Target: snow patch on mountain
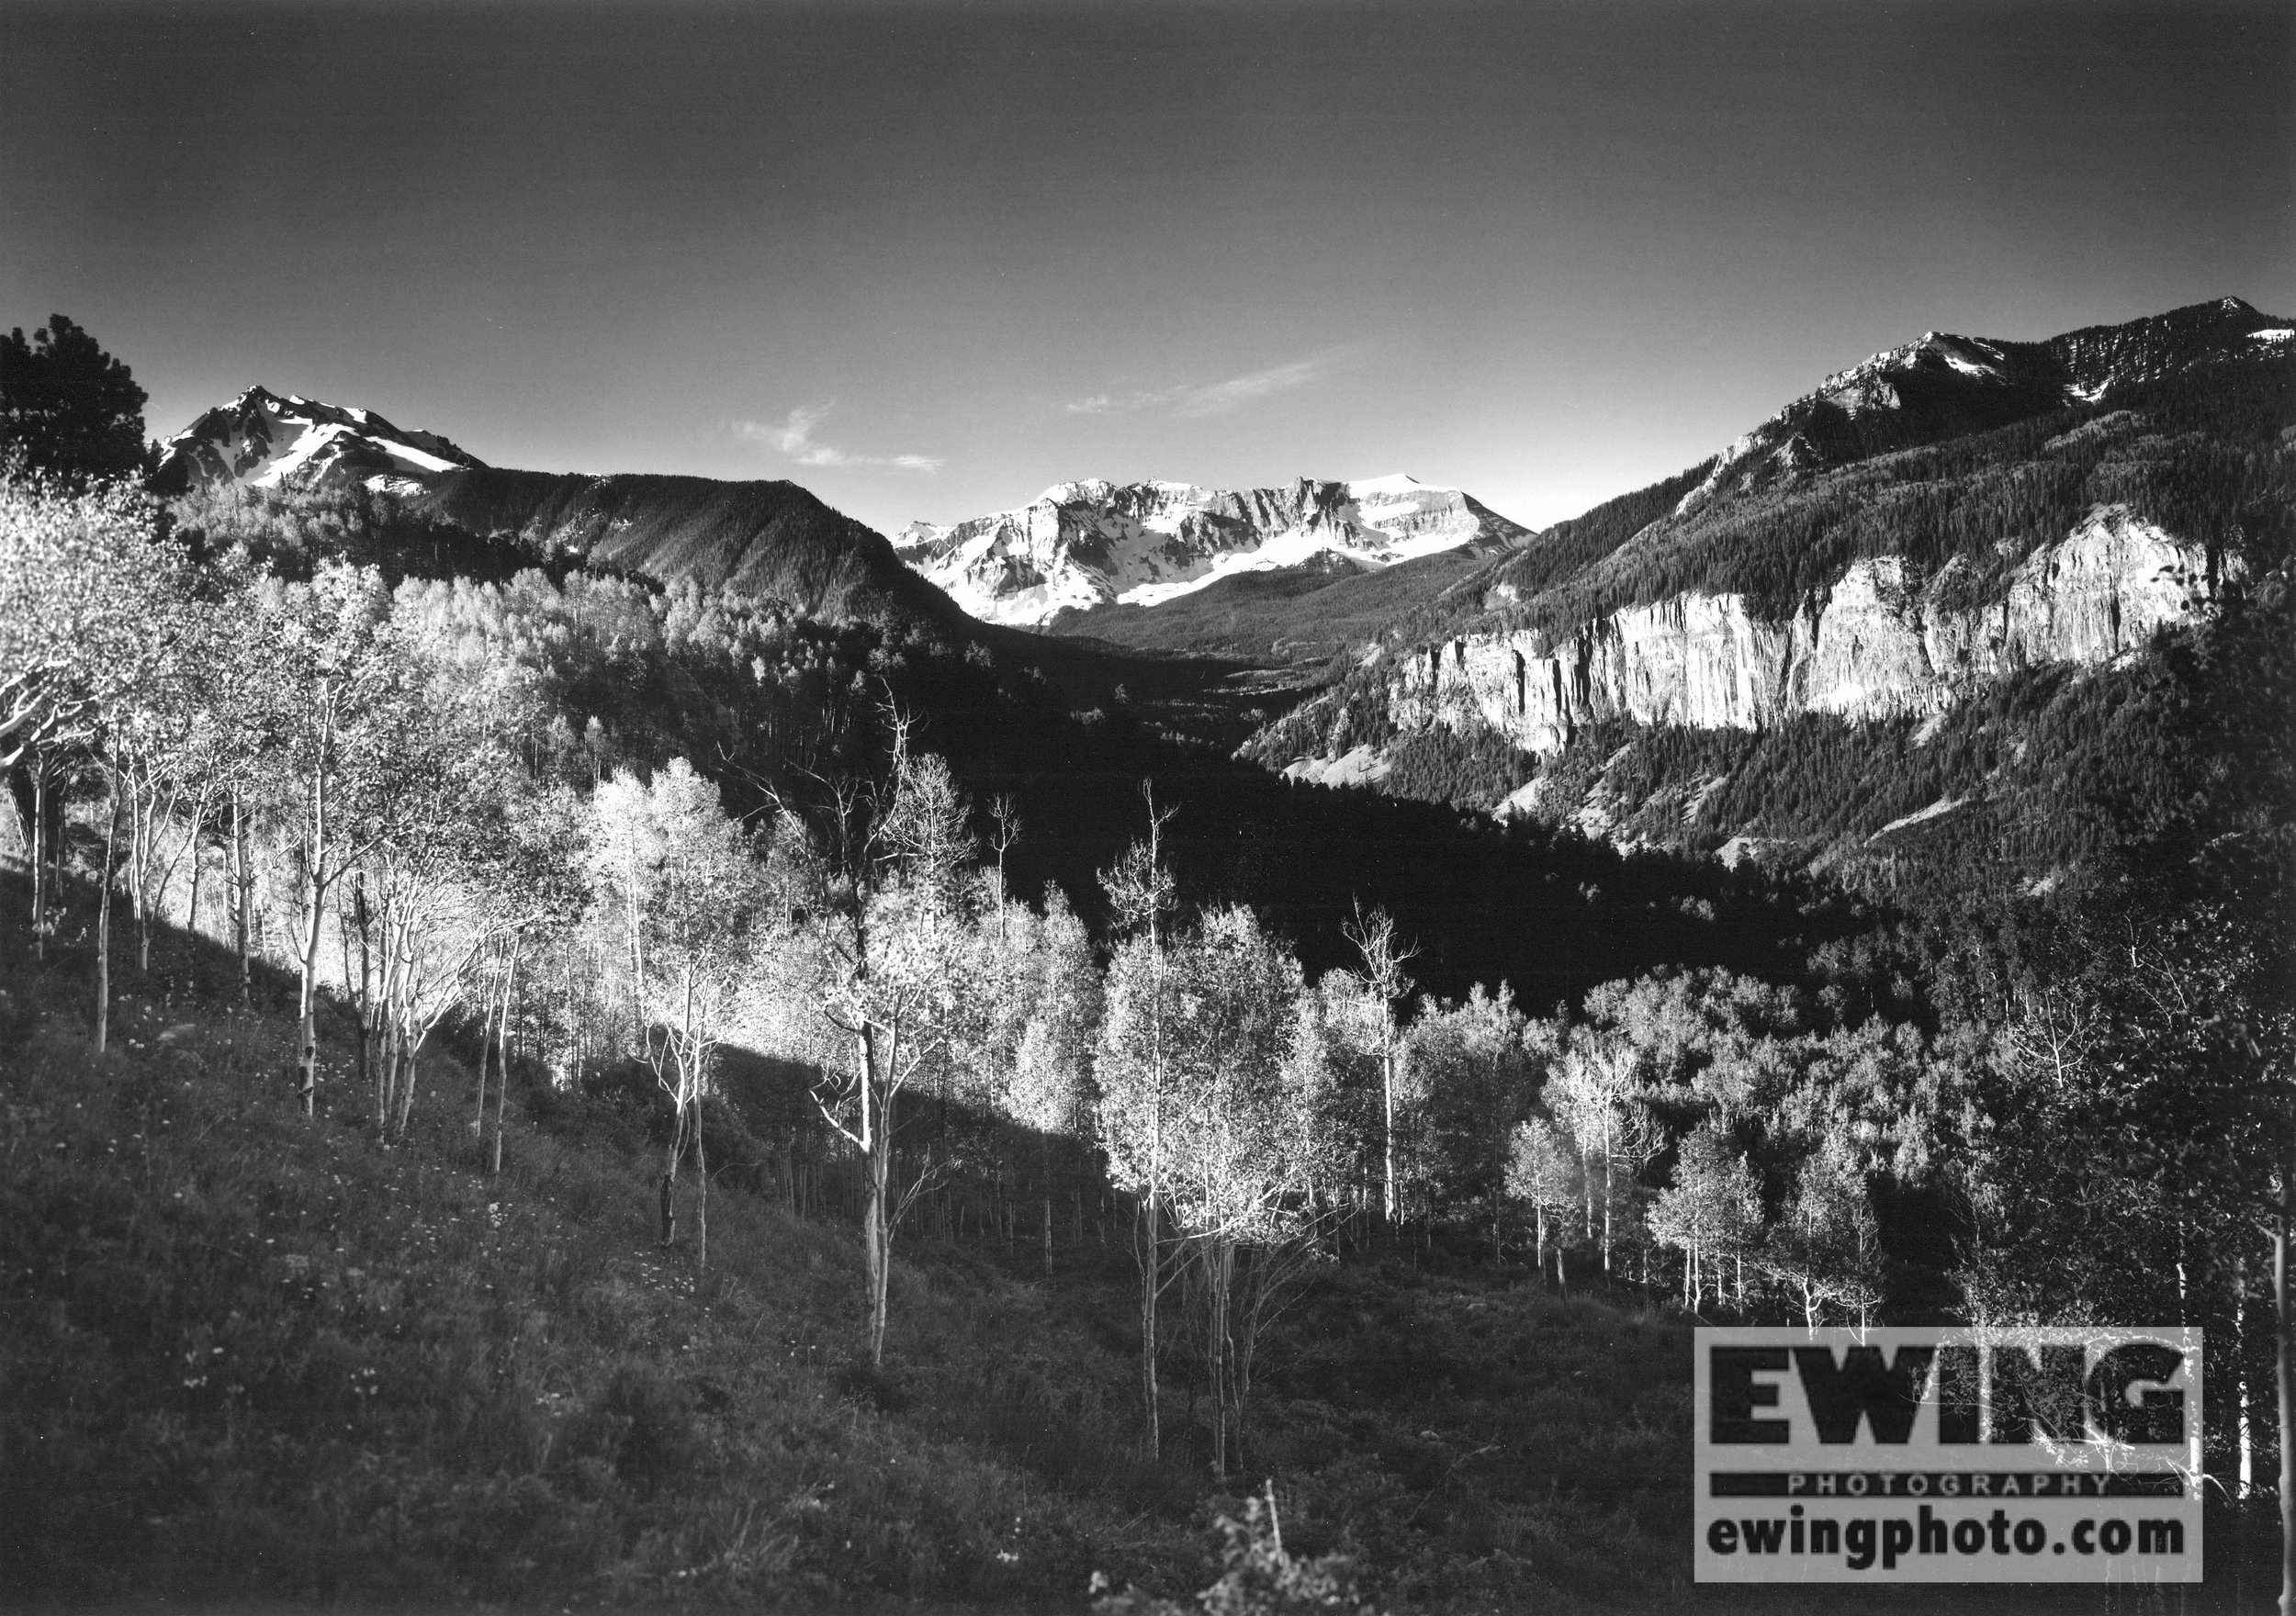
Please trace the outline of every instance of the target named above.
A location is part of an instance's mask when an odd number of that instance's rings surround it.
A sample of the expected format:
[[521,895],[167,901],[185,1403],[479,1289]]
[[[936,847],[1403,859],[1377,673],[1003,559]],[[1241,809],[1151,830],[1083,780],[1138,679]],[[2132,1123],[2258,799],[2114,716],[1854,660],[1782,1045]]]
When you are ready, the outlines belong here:
[[945,526],[916,522],[895,542],[899,556],[978,619],[1007,624],[1041,625],[1061,612],[1111,603],[1155,605],[1239,574],[1316,563],[1376,569],[1466,545],[1500,549],[1519,543],[1530,533],[1459,490],[1430,488],[1403,474],[1347,482],[1299,479],[1287,488],[1223,490],[1165,480],[1120,484],[1090,478],[1055,484],[1027,506]]
[[377,491],[417,492],[441,474],[484,465],[439,433],[400,428],[370,410],[340,407],[290,394],[281,397],[258,385],[203,416],[164,443],[152,486],[172,492],[195,484],[230,482],[265,489],[358,482]]

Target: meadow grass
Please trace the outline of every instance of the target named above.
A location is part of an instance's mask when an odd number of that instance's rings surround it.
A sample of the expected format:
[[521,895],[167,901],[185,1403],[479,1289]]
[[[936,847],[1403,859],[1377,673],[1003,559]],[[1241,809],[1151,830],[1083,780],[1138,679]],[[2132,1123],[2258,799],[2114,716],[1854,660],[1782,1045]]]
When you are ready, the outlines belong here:
[[[1241,1475],[1215,1482],[1184,1346],[1166,1354],[1167,1453],[1149,1463],[1136,1443],[1133,1268],[1121,1242],[1058,1242],[1050,1278],[1029,1241],[903,1239],[884,1367],[862,1362],[858,1239],[723,1183],[711,1198],[711,1267],[653,1239],[654,1155],[642,1115],[530,1084],[514,1086],[503,1173],[485,1176],[469,1127],[471,1075],[447,1047],[434,1053],[407,1139],[378,1142],[351,1067],[347,1021],[329,1022],[319,1116],[303,1118],[287,1088],[293,1024],[275,980],[242,1011],[207,944],[164,937],[148,979],[125,970],[107,1055],[88,1053],[84,955],[63,948],[40,965],[14,925],[0,933],[0,1589],[13,1603],[187,1601],[1082,1610],[1091,1573],[1183,1596],[1217,1574],[1211,1516],[1274,1476],[1293,1553],[1351,1554],[1367,1594],[1390,1610],[1842,1610],[1838,1591],[1694,1588],[1689,1576],[1690,1320],[1668,1306],[1549,1295],[1523,1273],[1445,1246],[1375,1248],[1328,1265],[1262,1346]],[[2077,1590],[1881,1590],[1858,1596],[1875,1610],[2234,1610],[2263,1602],[2273,1543],[2247,1516],[2212,1520],[2212,1585],[2176,1604]]]

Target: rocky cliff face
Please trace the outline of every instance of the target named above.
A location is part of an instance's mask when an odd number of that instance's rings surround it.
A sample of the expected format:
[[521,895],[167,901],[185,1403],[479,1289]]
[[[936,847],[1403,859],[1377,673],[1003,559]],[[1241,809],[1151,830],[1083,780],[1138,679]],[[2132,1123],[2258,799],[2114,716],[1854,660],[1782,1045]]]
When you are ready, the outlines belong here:
[[2208,556],[2113,506],[2098,506],[2065,539],[2030,556],[1986,601],[1975,602],[1961,562],[1920,580],[1895,556],[1861,560],[1784,622],[1761,619],[1739,594],[1688,595],[1610,614],[1547,646],[1530,631],[1467,635],[1417,649],[1395,660],[1388,682],[1389,711],[1398,725],[1493,729],[1535,754],[1559,750],[1582,724],[1608,718],[1706,727],[1758,728],[1810,711],[1863,719],[1940,711],[1965,690],[2038,663],[2104,663],[2140,646],[2156,628],[2186,619],[2210,600],[2216,585]]
[[1286,488],[1225,491],[1171,482],[1113,484],[1099,479],[1057,484],[1027,507],[942,527],[914,523],[895,545],[902,559],[980,619],[1009,624],[1039,625],[1061,612],[1115,602],[1153,605],[1235,573],[1308,563],[1375,568],[1467,544],[1501,549],[1529,535],[1459,490],[1429,488],[1400,476],[1347,483],[1301,478]]

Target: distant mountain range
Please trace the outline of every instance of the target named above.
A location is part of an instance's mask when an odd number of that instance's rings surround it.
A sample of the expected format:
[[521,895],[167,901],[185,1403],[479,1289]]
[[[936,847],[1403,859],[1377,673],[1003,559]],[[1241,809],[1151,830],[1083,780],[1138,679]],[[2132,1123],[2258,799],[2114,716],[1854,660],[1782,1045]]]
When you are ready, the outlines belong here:
[[1404,475],[1349,482],[1299,479],[1287,487],[1223,491],[1168,480],[1121,484],[1097,479],[1058,483],[1025,507],[942,526],[916,522],[896,543],[896,554],[974,616],[991,623],[1063,627],[1063,616],[1112,604],[1157,606],[1243,574],[1306,567],[1329,577],[1353,576],[1452,550],[1494,555],[1529,537],[1529,532],[1458,490],[1427,487]]
[[[1256,724],[1243,753],[1273,771],[1572,824],[1626,840],[1768,849],[1806,862],[2014,820],[2009,802],[2061,787],[1906,759],[1930,736],[1953,737],[1953,758],[1975,757],[2038,709],[1986,705],[2043,669],[2110,669],[2296,550],[2296,324],[2230,297],[2032,343],[1931,333],[1829,377],[1698,466],[1534,533],[1464,494],[1399,477],[1227,491],[1182,483],[1063,482],[1023,508],[886,539],[790,483],[543,474],[490,468],[446,439],[357,410],[252,388],[168,441],[152,486],[377,490],[412,515],[538,558],[741,589],[827,620],[906,616],[1038,668],[1082,709],[1170,686],[1165,721],[1228,746]],[[1763,769],[1804,770],[1851,731],[1892,735],[1896,761],[1838,758],[1859,789],[1760,787]],[[1256,683],[1226,693],[1235,661],[1257,663]],[[1669,752],[1652,736],[1724,737]],[[1798,818],[1782,803],[1825,801]]]

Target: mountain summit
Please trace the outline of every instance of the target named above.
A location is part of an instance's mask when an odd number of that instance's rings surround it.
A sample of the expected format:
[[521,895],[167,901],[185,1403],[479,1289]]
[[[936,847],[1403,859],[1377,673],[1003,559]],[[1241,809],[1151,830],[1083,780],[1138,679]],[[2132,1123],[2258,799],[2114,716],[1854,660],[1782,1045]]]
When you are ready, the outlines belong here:
[[659,475],[594,476],[533,472],[490,466],[438,433],[401,428],[372,411],[271,392],[259,385],[208,411],[166,443],[148,488],[165,498],[220,483],[329,497],[358,487],[388,496],[393,511],[542,560],[568,561],[778,600],[797,612],[829,622],[896,614],[961,630],[962,622],[949,601],[896,560],[885,537],[829,508],[805,488],[785,481],[731,481]]
[[1165,480],[1118,484],[1097,478],[1056,484],[1027,506],[944,526],[915,522],[895,544],[901,558],[982,620],[1017,625],[1042,624],[1063,612],[1110,604],[1154,605],[1243,573],[1310,565],[1342,572],[1368,571],[1467,545],[1492,553],[1520,543],[1529,533],[1459,490],[1425,487],[1406,475],[1348,482],[1298,479],[1288,487],[1227,491]]
[[178,494],[196,483],[237,482],[265,488],[359,483],[381,490],[408,494],[426,488],[437,477],[458,469],[481,468],[485,464],[437,433],[400,428],[370,410],[343,408],[291,394],[282,398],[257,385],[202,416],[165,443],[151,485],[157,493]]
[[1685,514],[1724,492],[1756,493],[1829,467],[2023,420],[2067,405],[2092,404],[2130,385],[2172,377],[2215,365],[2281,352],[2295,331],[2237,297],[2229,297],[2118,325],[2088,327],[2034,343],[1971,338],[1933,331],[1830,376],[1728,446],[1679,508]]

